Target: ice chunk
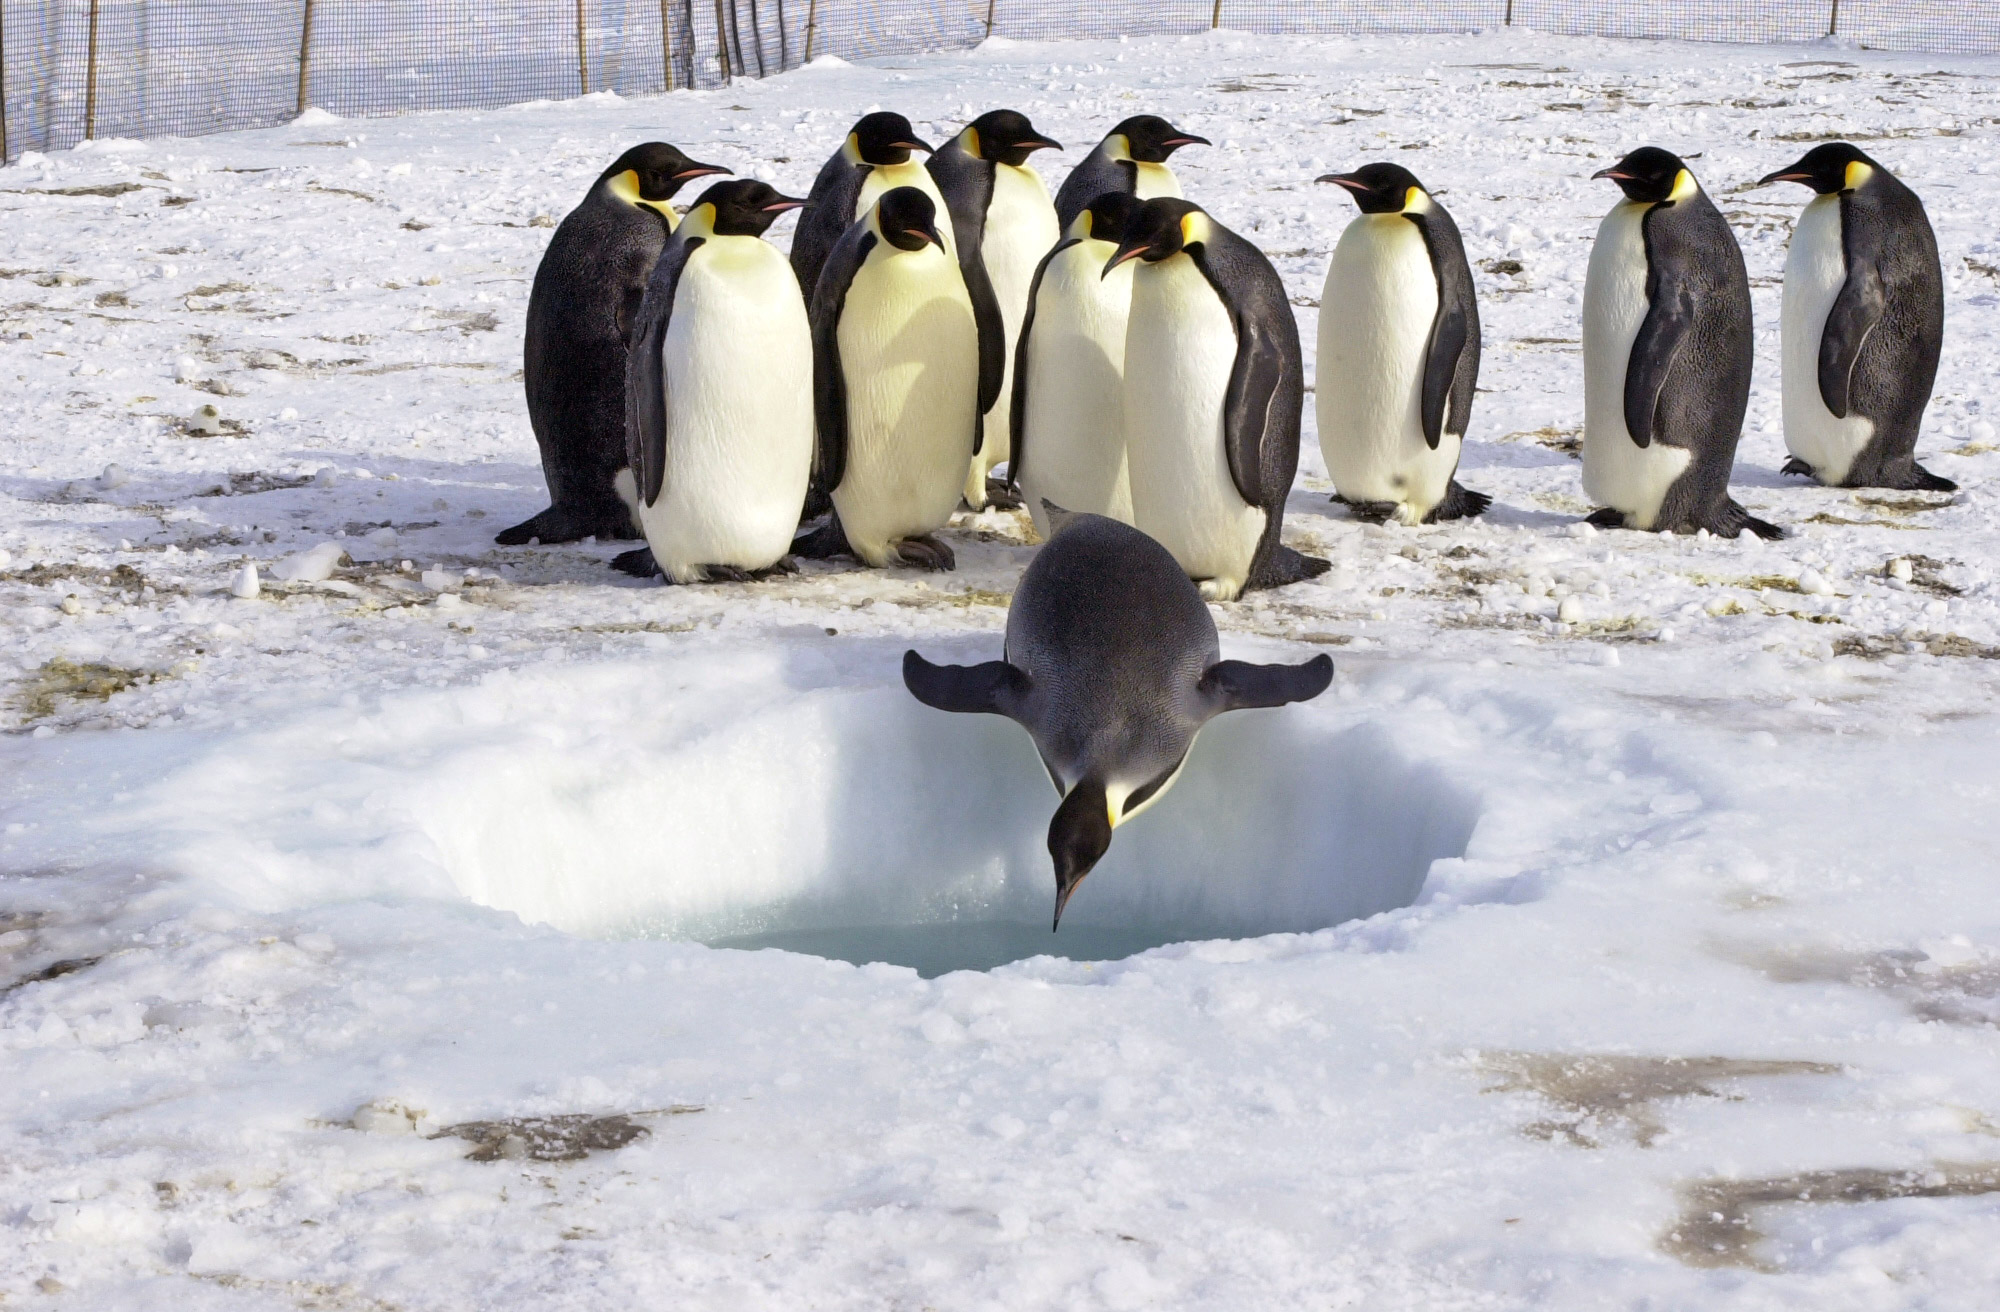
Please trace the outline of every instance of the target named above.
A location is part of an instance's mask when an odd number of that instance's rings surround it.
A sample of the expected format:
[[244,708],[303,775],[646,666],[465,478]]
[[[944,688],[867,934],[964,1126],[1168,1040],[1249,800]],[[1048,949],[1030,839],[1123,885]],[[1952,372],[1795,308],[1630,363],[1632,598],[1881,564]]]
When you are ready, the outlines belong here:
[[331,577],[335,569],[347,559],[347,552],[337,543],[328,541],[319,543],[305,551],[286,558],[273,568],[273,577],[288,582],[321,582]]
[[260,594],[261,588],[257,570],[254,562],[245,562],[233,578],[230,590],[232,597],[248,600],[257,598]]

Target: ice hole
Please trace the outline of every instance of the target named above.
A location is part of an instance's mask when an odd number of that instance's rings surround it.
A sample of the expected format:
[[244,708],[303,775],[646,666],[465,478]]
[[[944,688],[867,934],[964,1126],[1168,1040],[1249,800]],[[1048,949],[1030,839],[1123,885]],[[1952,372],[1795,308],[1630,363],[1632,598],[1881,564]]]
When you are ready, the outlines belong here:
[[775,947],[859,963],[885,960],[930,975],[1046,955],[1082,960],[1112,959],[1173,942],[1315,930],[1412,903],[1434,859],[1464,855],[1478,813],[1475,799],[1433,767],[1410,760],[1378,726],[1336,722],[1310,708],[1234,713],[1209,725],[1172,793],[1118,832],[1110,853],[1073,896],[1059,933],[1050,930],[1054,885],[1044,834],[1058,799],[1024,731],[999,717],[949,716],[919,707],[900,689],[814,691],[744,715],[688,741],[583,756],[542,769],[501,768],[453,789],[453,805],[432,810],[428,828],[458,887],[474,901],[579,934],[602,937],[669,937],[733,948]]

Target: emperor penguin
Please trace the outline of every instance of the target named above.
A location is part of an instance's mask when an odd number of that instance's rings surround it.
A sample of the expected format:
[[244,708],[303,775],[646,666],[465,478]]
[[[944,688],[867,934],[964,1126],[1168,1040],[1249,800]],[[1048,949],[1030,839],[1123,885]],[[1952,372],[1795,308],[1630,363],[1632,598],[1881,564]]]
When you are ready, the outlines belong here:
[[1103,274],[1105,263],[1114,256],[1138,201],[1127,192],[1101,193],[1080,213],[1035,271],[1018,344],[1012,382],[1010,481],[1020,488],[1038,533],[1046,539],[1054,530],[1043,500],[1075,510],[1133,523],[1123,412],[1123,378],[1133,267],[1128,261]]
[[651,141],[626,151],[599,176],[581,203],[558,225],[534,277],[527,311],[523,370],[528,414],[539,448],[552,506],[495,536],[500,545],[570,542],[587,536],[629,538],[637,535],[629,513],[613,488],[615,475],[625,464],[624,389],[628,337],[653,267],[678,218],[667,201],[690,179],[730,172],[724,167],[694,161],[670,144]]
[[[1037,132],[1027,117],[1010,109],[984,113],[929,158],[927,168],[939,186],[950,214],[961,269],[969,284],[982,279],[989,283],[999,316],[997,349],[1001,352],[1002,380],[997,399],[984,421],[984,442],[972,461],[963,494],[969,506],[978,511],[990,500],[1011,505],[1014,499],[997,481],[989,483],[989,470],[1010,460],[1010,387],[1014,351],[1036,267],[1059,237],[1054,208],[1040,176],[1028,162],[1031,151],[1062,148],[1060,143]],[[982,351],[994,349],[992,324],[982,324]]]
[[1175,782],[1203,725],[1222,712],[1312,699],[1329,687],[1334,667],[1325,653],[1297,665],[1268,665],[1221,659],[1215,625],[1200,595],[1169,552],[1137,529],[1101,516],[1065,513],[1050,506],[1058,526],[1020,578],[1009,608],[1002,659],[972,666],[939,666],[908,650],[903,661],[904,682],[917,700],[938,710],[1007,715],[1027,730],[1061,799],[1047,833],[1056,884],[1053,930],[1077,886],[1108,850],[1114,830],[1154,805]]
[[1282,586],[1325,572],[1330,562],[1301,554],[1279,542],[1285,504],[1297,467],[1304,373],[1296,322],[1281,278],[1258,249],[1186,200],[1161,197],[1139,204],[1103,274],[1137,259],[1127,331],[1122,409],[1135,525],[1165,546],[1210,600],[1232,600],[1246,589]]
[[1065,179],[1054,202],[1061,231],[1067,231],[1083,208],[1097,196],[1108,191],[1124,192],[1143,200],[1158,197],[1181,197],[1179,182],[1167,162],[1174,151],[1186,145],[1211,144],[1208,139],[1177,129],[1156,115],[1138,115],[1120,122]]
[[758,180],[714,184],[689,211],[656,264],[636,321],[627,371],[628,468],[618,475],[619,486],[649,546],[617,558],[616,567],[645,577],[662,572],[672,584],[746,578],[780,563],[790,547],[810,473],[814,441],[811,332],[804,303],[786,258],[762,236],[779,214],[804,205]]
[[1478,379],[1482,339],[1474,288],[1460,233],[1450,215],[1405,167],[1376,162],[1354,172],[1318,178],[1349,189],[1362,212],[1340,237],[1326,276],[1319,319],[1316,406],[1320,447],[1339,499],[1374,517],[1416,524],[1479,515],[1492,498],[1465,488],[1454,479]]
[[1728,481],[1750,390],[1753,350],[1751,305],[1745,264],[1730,227],[1680,158],[1658,147],[1642,147],[1593,177],[1614,180],[1626,196],[1600,224],[1588,266],[1583,305],[1583,350],[1586,382],[1583,480],[1586,494],[1603,507],[1589,517],[1597,526],[1713,534],[1733,539],[1745,528],[1766,539],[1784,536],[1780,528],[1751,516],[1728,495]]
[[880,111],[867,114],[854,124],[842,145],[826,162],[815,179],[794,235],[790,257],[804,296],[810,302],[829,252],[849,228],[872,209],[883,192],[899,187],[914,187],[927,193],[941,210],[946,201],[927,168],[911,158],[913,150],[930,154],[933,148],[918,138],[907,117],[894,112]]
[[1783,412],[1788,459],[1783,473],[1807,475],[1831,486],[1954,492],[1957,485],[1922,468],[1913,457],[1922,417],[1932,390],[1942,343],[1944,309],[1941,266],[1936,241],[1921,200],[1888,170],[1848,142],[1818,145],[1794,165],[1764,177],[1759,185],[1780,181],[1803,183],[1814,191],[1795,228],[1788,251],[1782,304]]
[[929,194],[910,186],[889,190],[841,239],[829,255],[811,305],[817,439],[813,482],[830,496],[834,514],[828,524],[798,540],[797,551],[812,558],[847,552],[878,568],[896,560],[923,568],[948,571],[956,564],[950,547],[935,537],[958,505],[970,460],[980,445],[980,418],[999,386],[999,361],[980,352],[973,298],[939,227],[939,213]]

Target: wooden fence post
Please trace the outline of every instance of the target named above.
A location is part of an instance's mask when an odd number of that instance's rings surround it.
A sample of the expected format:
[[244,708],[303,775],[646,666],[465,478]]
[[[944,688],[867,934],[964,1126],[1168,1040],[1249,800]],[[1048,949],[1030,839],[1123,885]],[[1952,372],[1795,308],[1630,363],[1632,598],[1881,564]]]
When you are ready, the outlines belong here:
[[4,5],[0,5],[0,166],[4,166],[9,158],[8,147],[6,106],[5,45],[4,28],[5,22]]
[[1503,25],[1511,26],[1512,22],[1514,7],[1514,0],[1507,0],[1506,5]]
[[309,81],[310,57],[314,4],[314,0],[304,0],[298,61],[298,73],[296,113],[302,115],[309,106]]
[[816,16],[817,0],[809,0],[808,13],[803,61],[807,64],[811,62],[813,55],[814,41],[816,33]]
[[660,14],[662,26],[662,49],[664,90],[669,91],[674,90],[674,78],[672,58],[670,0],[660,0]]
[[576,0],[576,19],[575,23],[577,55],[577,62],[581,95],[590,95],[590,82],[588,66],[586,30],[586,0]]
[[92,0],[89,7],[86,84],[85,127],[84,140],[93,140],[95,136],[96,97],[98,64],[99,0]]
[[1829,26],[1827,34],[1830,37],[1837,35],[1838,29],[1839,7],[1839,0],[1831,0],[1831,9]]
[[1213,8],[1211,26],[1212,30],[1219,28],[1222,5],[1222,0],[1215,0]]
[[995,9],[997,0],[988,0],[985,22],[985,38],[990,39],[993,33],[995,18]]
[[784,0],[777,0],[777,8],[780,49],[780,72],[787,71],[789,67],[789,47]]
[[728,45],[728,33],[724,11],[724,0],[715,0],[715,10],[717,33],[717,46],[721,75],[725,85],[732,80],[731,60]]
[[753,31],[753,46],[759,78],[767,76],[764,56],[758,0],[749,0]]

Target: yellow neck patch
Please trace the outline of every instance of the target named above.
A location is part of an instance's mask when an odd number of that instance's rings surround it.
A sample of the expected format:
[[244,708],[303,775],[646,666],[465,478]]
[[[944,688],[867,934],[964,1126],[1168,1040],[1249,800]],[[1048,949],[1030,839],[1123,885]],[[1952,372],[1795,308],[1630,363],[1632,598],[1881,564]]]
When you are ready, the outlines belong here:
[[717,209],[713,203],[700,203],[691,208],[677,231],[681,231],[690,236],[704,237],[713,235]]
[[1115,134],[1106,143],[1109,156],[1115,160],[1131,161],[1129,139],[1123,134]]
[[1874,170],[1868,165],[1859,161],[1850,161],[1845,167],[1843,182],[1844,189],[1851,191],[1863,186],[1872,176]]
[[1210,221],[1204,213],[1195,211],[1184,215],[1181,224],[1183,245],[1189,245],[1206,241],[1210,234]]
[[638,174],[635,170],[627,170],[610,179],[609,188],[613,195],[628,204],[652,209],[666,218],[670,231],[677,226],[680,218],[667,202],[644,199],[640,193]]
[[976,128],[968,126],[961,135],[965,144],[965,149],[976,158],[981,158],[981,145],[979,135]]
[[1677,174],[1668,198],[1670,200],[1679,201],[1688,199],[1699,193],[1699,187],[1689,170],[1682,169]]

